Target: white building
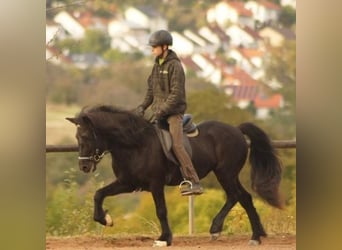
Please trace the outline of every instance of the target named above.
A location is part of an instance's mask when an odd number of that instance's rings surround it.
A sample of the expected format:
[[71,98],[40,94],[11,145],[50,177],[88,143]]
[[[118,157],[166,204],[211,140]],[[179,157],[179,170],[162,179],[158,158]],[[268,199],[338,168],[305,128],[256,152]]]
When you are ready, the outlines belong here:
[[194,44],[188,39],[184,36],[177,32],[171,32],[171,34],[173,38],[173,43],[172,47],[177,54],[181,56],[183,56],[190,55],[194,53]]
[[151,32],[161,29],[168,29],[168,24],[166,20],[160,14],[150,7],[148,6],[143,6],[139,7],[129,7],[125,10],[124,15],[126,20],[135,23],[143,28],[147,29]]
[[64,11],[60,11],[54,18],[54,20],[55,22],[60,24],[63,28],[72,38],[76,39],[80,39],[84,38],[85,34],[85,28],[71,15],[68,12]]
[[277,21],[280,13],[281,7],[271,2],[265,0],[261,0],[259,1],[249,1],[245,4],[245,8],[251,11],[253,14],[254,19],[260,22],[260,23],[264,23],[272,21]]

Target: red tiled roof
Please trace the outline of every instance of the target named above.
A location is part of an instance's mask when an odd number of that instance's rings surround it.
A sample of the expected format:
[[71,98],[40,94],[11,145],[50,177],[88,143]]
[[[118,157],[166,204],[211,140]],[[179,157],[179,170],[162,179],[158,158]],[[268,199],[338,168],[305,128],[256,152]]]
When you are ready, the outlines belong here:
[[182,57],[180,58],[181,62],[185,65],[185,67],[190,69],[194,71],[200,71],[201,69],[191,58],[190,56],[185,56],[187,57]]
[[244,16],[250,17],[254,14],[252,12],[244,7],[244,3],[239,1],[228,1],[227,3],[239,13],[239,15]]
[[74,17],[82,26],[86,28],[91,26],[95,24],[96,21],[100,22],[105,25],[109,22],[108,19],[92,15],[94,14],[89,11],[85,11],[87,12],[81,12],[78,17]]
[[237,48],[237,49],[244,57],[249,58],[258,57],[262,57],[264,54],[264,52],[259,49],[249,48]]
[[234,99],[239,100],[254,100],[257,96],[259,91],[259,87],[255,85],[240,85],[238,86],[233,86],[229,87],[233,90],[233,94],[232,95]]
[[77,16],[77,19],[80,24],[85,27],[88,27],[93,24],[92,19],[93,17],[91,12],[82,12],[78,18]]
[[262,39],[262,38],[256,31],[252,29],[247,26],[243,27],[242,29],[250,35],[255,39]]
[[224,77],[226,81],[227,79],[227,83],[229,86],[229,82],[236,81],[240,82],[239,83],[239,85],[246,85],[255,86],[257,85],[257,81],[253,79],[250,75],[243,70],[237,67],[235,67],[232,72],[224,72]]
[[264,6],[265,8],[270,9],[276,10],[280,10],[281,8],[280,6],[272,2],[264,0],[260,0],[259,3],[259,4]]
[[217,35],[221,41],[225,42],[229,42],[230,38],[225,32],[222,28],[219,27],[217,23],[210,23],[208,27],[213,33],[217,34]]
[[224,77],[224,87],[225,89],[229,89],[232,91],[232,95],[235,100],[254,100],[258,94],[259,92],[259,87],[257,81],[255,80],[248,74],[243,70],[239,68],[234,68],[234,69],[231,73],[225,72]]
[[278,108],[282,106],[283,98],[284,97],[280,94],[275,94],[270,97],[265,97],[267,98],[258,95],[255,99],[254,102],[255,107],[258,108]]

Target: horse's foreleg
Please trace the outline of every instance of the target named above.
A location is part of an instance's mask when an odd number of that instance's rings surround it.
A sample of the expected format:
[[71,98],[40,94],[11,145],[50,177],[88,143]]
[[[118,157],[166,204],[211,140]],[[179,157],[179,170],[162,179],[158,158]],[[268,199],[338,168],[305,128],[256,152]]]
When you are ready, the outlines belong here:
[[167,216],[167,209],[166,205],[164,192],[163,187],[160,187],[155,190],[151,190],[154,201],[156,210],[156,212],[157,216],[160,222],[162,231],[161,235],[155,243],[156,243],[156,245],[160,244],[160,242],[166,242],[166,245],[169,246],[172,244],[172,233],[169,226]]
[[105,226],[112,226],[113,222],[110,216],[103,209],[103,203],[104,199],[108,196],[112,196],[118,194],[128,192],[132,192],[133,188],[129,186],[123,184],[117,181],[115,181],[104,187],[96,191],[95,195],[94,196],[94,220]]

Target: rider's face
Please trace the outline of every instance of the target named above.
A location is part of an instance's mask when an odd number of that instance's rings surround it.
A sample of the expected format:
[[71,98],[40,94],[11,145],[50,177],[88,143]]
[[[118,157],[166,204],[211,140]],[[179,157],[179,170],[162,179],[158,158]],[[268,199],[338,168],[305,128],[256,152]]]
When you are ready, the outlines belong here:
[[162,46],[152,46],[152,54],[157,57],[158,56],[159,56],[163,53],[162,48]]

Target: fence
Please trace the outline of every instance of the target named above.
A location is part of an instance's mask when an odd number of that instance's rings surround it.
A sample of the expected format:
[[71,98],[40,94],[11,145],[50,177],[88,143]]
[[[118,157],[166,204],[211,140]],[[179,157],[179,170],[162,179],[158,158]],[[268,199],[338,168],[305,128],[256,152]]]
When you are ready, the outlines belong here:
[[[46,153],[55,152],[77,152],[78,150],[78,146],[76,145],[46,145]],[[294,140],[275,140],[271,142],[275,148],[296,148],[296,141]],[[248,143],[249,145],[249,142]]]
[[[77,152],[78,150],[78,146],[76,145],[46,145],[46,153],[57,152]],[[189,196],[189,202],[188,200],[189,208],[189,213],[188,211],[189,219],[189,234],[192,235],[194,231],[194,196]],[[289,148],[296,148],[296,141],[294,140],[272,140],[272,145],[276,148],[286,149]],[[251,142],[247,141],[248,145],[251,144],[249,143]]]

